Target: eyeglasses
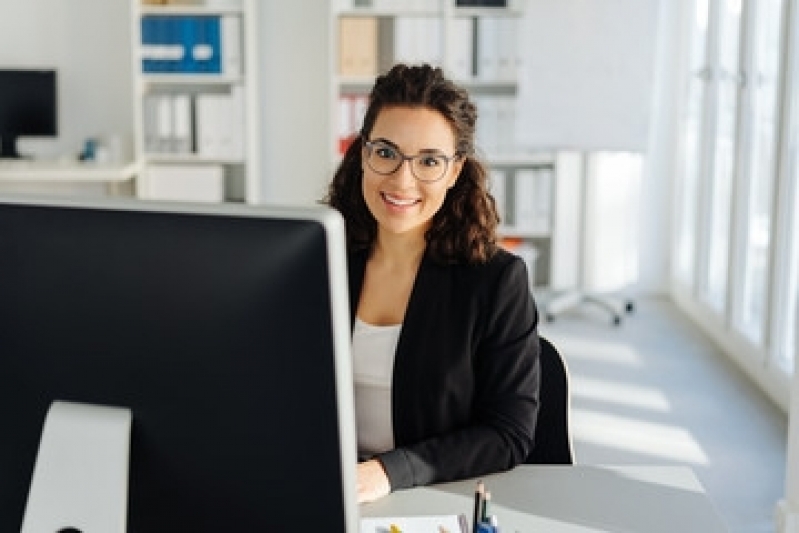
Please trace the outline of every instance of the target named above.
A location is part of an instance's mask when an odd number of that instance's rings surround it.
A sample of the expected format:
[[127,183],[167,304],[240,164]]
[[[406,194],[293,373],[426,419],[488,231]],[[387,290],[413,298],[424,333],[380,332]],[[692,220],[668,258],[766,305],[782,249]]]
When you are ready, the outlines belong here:
[[424,153],[411,156],[406,156],[396,147],[384,141],[363,141],[366,152],[366,162],[370,169],[380,175],[389,175],[395,173],[407,159],[410,163],[410,168],[414,177],[422,182],[429,183],[437,181],[444,177],[447,171],[450,161],[459,158],[458,152],[450,157],[442,154],[430,153]]

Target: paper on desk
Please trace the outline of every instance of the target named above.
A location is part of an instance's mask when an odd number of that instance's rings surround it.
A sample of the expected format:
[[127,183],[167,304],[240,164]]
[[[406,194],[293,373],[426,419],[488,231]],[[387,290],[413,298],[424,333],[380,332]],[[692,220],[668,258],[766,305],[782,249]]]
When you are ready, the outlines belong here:
[[367,518],[361,518],[361,533],[390,533],[392,524],[403,533],[468,533],[466,517],[462,515],[432,515],[429,516],[391,517]]

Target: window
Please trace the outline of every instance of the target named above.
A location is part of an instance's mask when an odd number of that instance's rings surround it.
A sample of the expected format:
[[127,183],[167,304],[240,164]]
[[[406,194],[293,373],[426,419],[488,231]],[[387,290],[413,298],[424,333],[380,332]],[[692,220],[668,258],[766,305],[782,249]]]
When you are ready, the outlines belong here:
[[718,43],[718,60],[715,72],[715,99],[713,103],[715,115],[713,135],[713,160],[708,198],[709,202],[708,220],[709,230],[707,246],[702,248],[707,252],[706,264],[700,289],[704,300],[719,312],[723,312],[726,302],[729,267],[731,204],[736,158],[737,123],[740,83],[742,79],[739,69],[740,53],[741,0],[723,0],[719,6],[718,17],[719,36]]
[[677,203],[680,213],[677,217],[676,277],[679,281],[689,287],[693,287],[697,224],[697,200],[702,158],[701,146],[705,96],[710,70],[707,63],[707,50],[709,6],[708,0],[697,0],[692,23],[690,70],[691,74],[688,82],[686,111],[683,120],[683,140],[682,144],[683,174],[678,193],[680,199]]
[[742,188],[746,193],[742,198],[742,213],[746,213],[745,241],[743,245],[740,313],[736,313],[736,324],[749,339],[756,343],[763,343],[766,324],[769,282],[768,272],[772,237],[772,213],[774,209],[774,189],[777,172],[776,159],[776,141],[780,124],[778,118],[782,65],[782,31],[781,16],[784,11],[784,0],[760,0],[757,4],[758,9],[754,16],[755,20],[753,40],[753,65],[747,80],[751,104],[748,164],[744,176],[746,182]]
[[[761,373],[759,382],[781,387],[782,380],[767,380],[773,373],[793,373],[797,339],[796,324],[799,302],[799,118],[799,26],[787,22],[788,0],[684,0],[692,6],[690,61],[680,140],[680,164],[676,187],[673,280],[678,302],[703,319],[703,326],[719,339],[729,339],[728,350],[736,350],[736,359],[749,358],[748,371]],[[797,50],[792,58],[788,57],[789,44]]]

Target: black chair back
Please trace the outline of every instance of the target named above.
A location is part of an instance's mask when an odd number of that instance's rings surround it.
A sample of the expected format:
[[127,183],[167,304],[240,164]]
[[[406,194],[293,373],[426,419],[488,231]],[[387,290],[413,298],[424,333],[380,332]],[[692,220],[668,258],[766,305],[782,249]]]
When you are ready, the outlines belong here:
[[534,446],[525,463],[532,464],[573,464],[573,457],[569,421],[570,398],[568,370],[565,363],[556,347],[544,337],[540,337],[540,356],[541,376],[539,412],[537,421]]

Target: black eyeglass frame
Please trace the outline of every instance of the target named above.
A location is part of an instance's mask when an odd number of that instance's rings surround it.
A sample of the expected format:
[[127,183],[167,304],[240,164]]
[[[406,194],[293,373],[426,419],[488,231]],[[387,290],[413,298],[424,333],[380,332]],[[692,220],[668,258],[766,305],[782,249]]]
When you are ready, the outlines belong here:
[[[442,153],[428,154],[418,154],[410,156],[405,155],[400,149],[387,142],[379,140],[372,140],[362,139],[362,144],[370,156],[376,148],[383,146],[396,152],[399,156],[397,165],[393,170],[386,172],[375,169],[370,162],[370,157],[366,157],[365,161],[371,170],[378,174],[386,176],[396,173],[406,161],[411,161],[410,170],[414,178],[423,183],[434,183],[439,181],[445,177],[449,168],[451,162],[462,157],[461,153],[457,152],[450,157]],[[446,163],[439,177],[431,179],[420,178],[416,173],[412,164],[414,160],[425,157],[431,157],[443,159]]]

